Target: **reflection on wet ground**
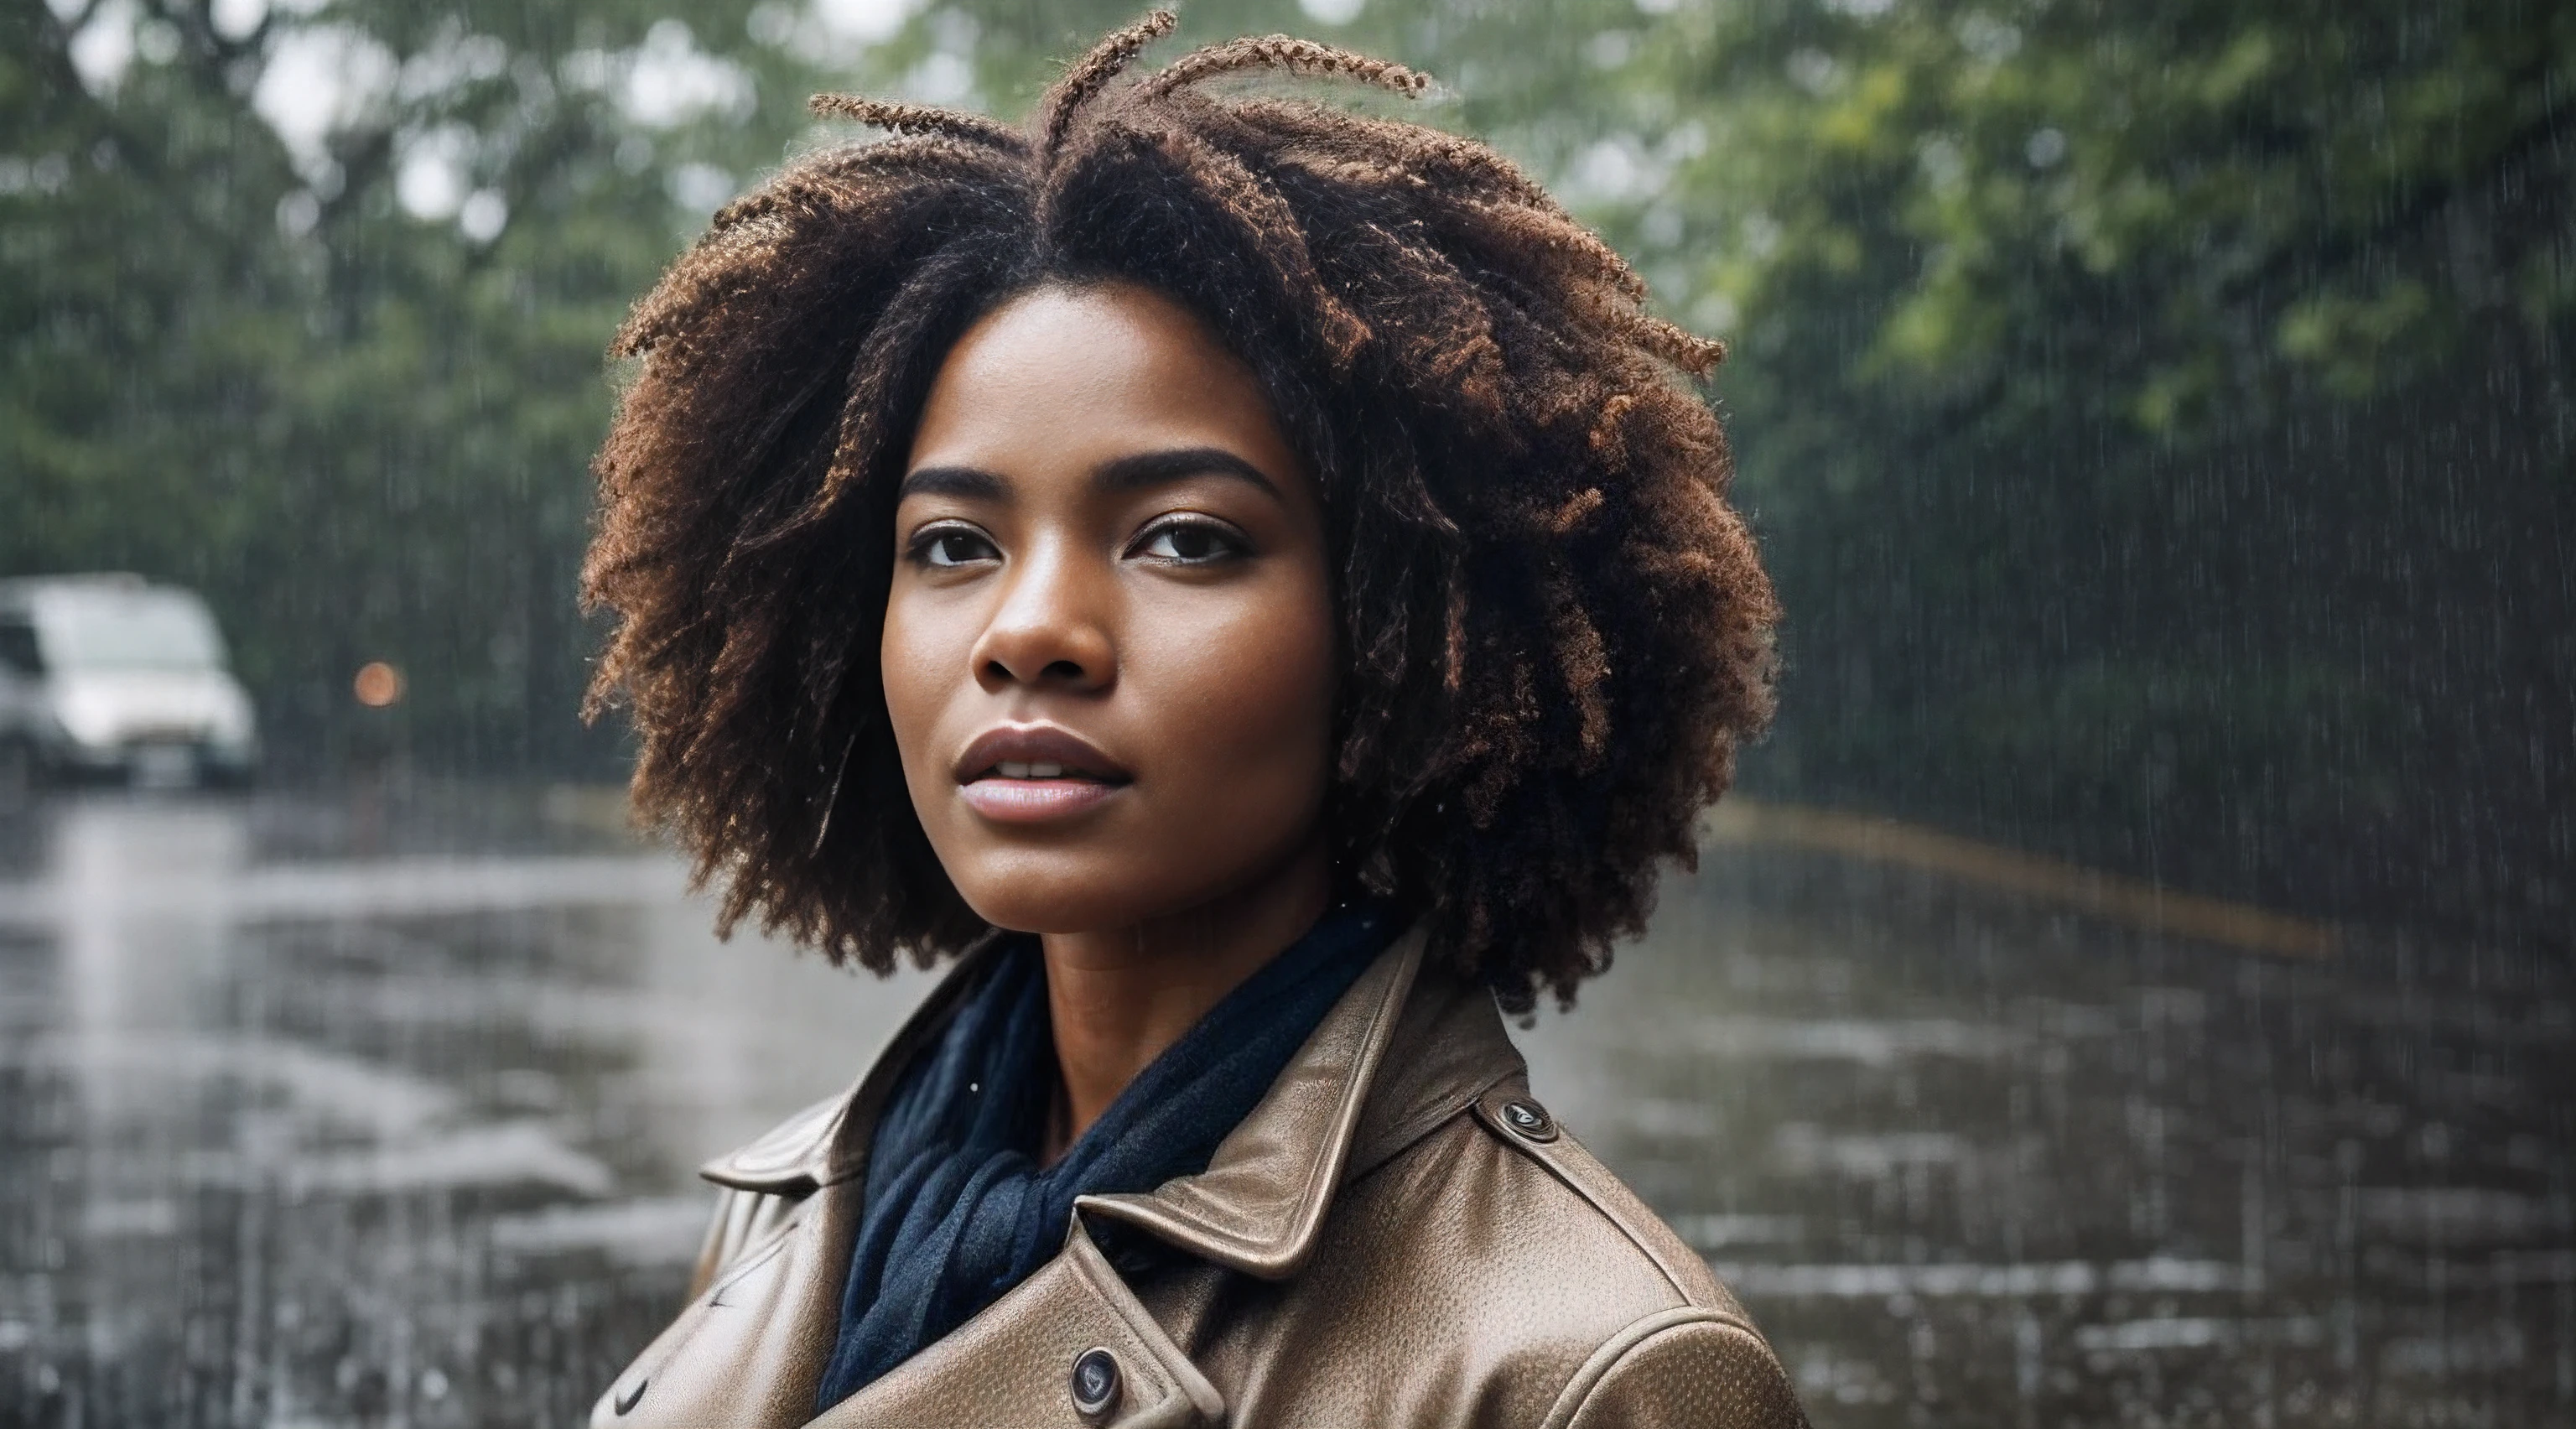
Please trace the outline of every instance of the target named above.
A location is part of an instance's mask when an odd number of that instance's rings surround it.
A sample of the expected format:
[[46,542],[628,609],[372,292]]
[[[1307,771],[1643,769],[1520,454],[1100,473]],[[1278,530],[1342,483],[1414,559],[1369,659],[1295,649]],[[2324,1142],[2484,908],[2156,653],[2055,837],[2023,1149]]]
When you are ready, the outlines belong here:
[[[1817,852],[1728,845],[1668,885],[1654,930],[1572,1014],[1523,1031],[1540,1094],[1710,1258],[1773,1335],[1822,1424],[2563,1425],[2576,1416],[2576,1007],[2566,970],[2531,956],[2353,937],[2330,959],[2290,960],[2153,935],[1937,877]],[[861,981],[750,937],[717,945],[676,864],[618,839],[610,802],[592,794],[450,788],[401,797],[79,798],[0,829],[0,1425],[492,1425],[578,1423],[601,1385],[674,1308],[707,1203],[689,1168],[849,1078],[926,983]]]

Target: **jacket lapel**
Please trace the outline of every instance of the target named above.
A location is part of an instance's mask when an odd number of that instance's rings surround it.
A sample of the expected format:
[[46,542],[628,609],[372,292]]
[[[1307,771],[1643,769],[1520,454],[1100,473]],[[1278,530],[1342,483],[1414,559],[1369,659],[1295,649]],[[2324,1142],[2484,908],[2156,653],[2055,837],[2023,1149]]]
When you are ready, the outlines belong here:
[[1175,1179],[1149,1193],[1086,1196],[1076,1200],[1077,1212],[1136,1227],[1208,1261],[1263,1279],[1283,1279],[1302,1267],[1339,1185],[1377,1068],[1419,970],[1426,934],[1417,926],[1384,952],[1338,1002],[1241,1125],[1221,1143],[1205,1173]]
[[[1116,1424],[1122,1429],[1174,1429],[1222,1422],[1223,1401],[1199,1370],[1181,1353],[1077,1224],[1064,1251],[973,1319],[815,1420],[813,1429],[947,1429],[961,1426]],[[1107,1403],[1086,1413],[1075,1397],[1077,1363],[1105,1352],[1115,1371]]]

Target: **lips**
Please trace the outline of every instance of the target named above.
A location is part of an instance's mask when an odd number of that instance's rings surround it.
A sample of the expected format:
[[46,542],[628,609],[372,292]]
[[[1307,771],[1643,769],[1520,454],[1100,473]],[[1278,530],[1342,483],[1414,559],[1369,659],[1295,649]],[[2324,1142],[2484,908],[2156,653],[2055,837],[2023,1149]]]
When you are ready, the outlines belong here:
[[1034,823],[1070,817],[1113,797],[1133,779],[1121,765],[1073,733],[1053,725],[999,726],[972,741],[956,762],[954,773],[966,802],[984,816],[1001,822]]

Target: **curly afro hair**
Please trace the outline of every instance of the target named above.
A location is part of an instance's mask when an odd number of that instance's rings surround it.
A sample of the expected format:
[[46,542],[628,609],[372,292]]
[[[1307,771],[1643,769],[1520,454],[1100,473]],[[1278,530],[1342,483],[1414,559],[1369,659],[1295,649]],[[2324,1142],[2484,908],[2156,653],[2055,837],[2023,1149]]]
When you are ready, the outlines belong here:
[[1345,663],[1328,818],[1341,869],[1429,920],[1432,956],[1488,984],[1517,1013],[1607,967],[1613,938],[1642,930],[1661,860],[1691,862],[1697,814],[1728,787],[1737,750],[1769,717],[1776,605],[1746,525],[1725,499],[1732,466],[1720,425],[1695,388],[1723,350],[1643,312],[1644,285],[1620,258],[1503,158],[1476,142],[1303,99],[1207,93],[1207,81],[1259,73],[1347,79],[1414,95],[1426,81],[1404,67],[1281,36],[1201,49],[1139,78],[1129,63],[1174,23],[1161,12],[1102,41],[1051,89],[1023,129],[969,114],[826,95],[813,108],[889,131],[889,137],[809,154],[724,211],[633,312],[612,353],[640,360],[596,465],[603,500],[583,596],[618,616],[590,697],[591,714],[624,695],[641,741],[633,801],[725,885],[721,928],[746,918],[881,973],[905,950],[925,966],[988,931],[948,882],[910,808],[885,712],[876,654],[892,562],[892,503],[919,410],[945,353],[973,320],[1038,284],[1141,283],[1186,306],[1253,369],[1323,491]]

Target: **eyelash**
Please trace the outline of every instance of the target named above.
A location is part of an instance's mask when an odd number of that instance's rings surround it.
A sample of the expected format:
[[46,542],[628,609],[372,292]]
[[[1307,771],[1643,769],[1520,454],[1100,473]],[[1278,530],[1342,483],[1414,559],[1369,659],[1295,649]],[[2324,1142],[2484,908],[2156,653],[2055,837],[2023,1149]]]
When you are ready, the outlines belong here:
[[[1233,525],[1203,516],[1170,516],[1155,521],[1137,536],[1125,552],[1129,557],[1153,560],[1162,564],[1191,567],[1211,565],[1249,555],[1249,542]],[[970,525],[942,523],[915,532],[905,553],[912,562],[937,569],[952,569],[997,555],[992,539]],[[1149,548],[1164,538],[1182,534],[1208,536],[1219,549],[1201,556],[1145,554]],[[951,540],[972,542],[984,552],[966,559],[934,560],[941,547]]]
[[1209,555],[1195,557],[1175,555],[1144,557],[1167,564],[1187,566],[1205,566],[1240,558],[1250,553],[1249,543],[1240,531],[1228,523],[1202,516],[1173,516],[1158,520],[1147,527],[1130,547],[1130,554],[1142,556],[1146,549],[1165,537],[1183,532],[1210,537],[1220,549]]
[[915,563],[941,569],[951,569],[970,563],[962,560],[936,561],[931,558],[942,544],[951,540],[973,541],[989,552],[995,550],[990,538],[972,527],[960,524],[940,524],[924,528],[915,533],[906,551],[907,557]]

